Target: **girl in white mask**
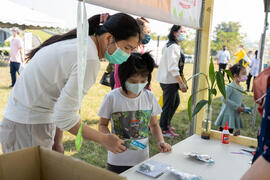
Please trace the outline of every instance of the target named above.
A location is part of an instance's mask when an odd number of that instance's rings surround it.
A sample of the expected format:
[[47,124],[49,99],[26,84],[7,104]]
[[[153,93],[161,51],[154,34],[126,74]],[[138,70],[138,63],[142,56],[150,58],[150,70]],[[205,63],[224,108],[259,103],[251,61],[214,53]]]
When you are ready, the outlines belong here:
[[244,67],[240,64],[234,64],[230,69],[231,72],[233,77],[234,77],[234,81],[228,85],[226,87],[226,94],[227,100],[223,99],[223,104],[219,115],[216,120],[215,125],[220,127],[220,131],[222,131],[226,123],[226,121],[228,122],[229,130],[230,133],[233,133],[234,129],[237,131],[233,134],[236,135],[240,135],[240,130],[243,126],[243,125],[240,113],[245,111],[245,107],[243,103],[242,102],[242,93],[238,90],[243,90],[243,89],[240,84],[240,82],[244,82],[248,79],[247,78],[246,68]]
[[[160,152],[167,152],[171,151],[171,146],[164,141],[160,127],[156,116],[161,113],[161,109],[153,93],[145,88],[146,86],[150,84],[151,76],[154,66],[154,61],[149,53],[139,54],[141,53],[132,53],[128,60],[119,66],[119,75],[121,87],[113,90],[105,97],[98,114],[101,117],[99,123],[99,130],[104,133],[110,134],[110,133],[116,134],[120,139],[125,140],[125,145],[128,149],[124,152],[119,154],[115,154],[108,150],[108,169],[116,173],[120,173],[141,162],[149,158],[149,142],[148,144],[149,129],[150,125],[150,130],[154,138],[156,139]],[[108,127],[110,120],[112,132],[110,131]]]

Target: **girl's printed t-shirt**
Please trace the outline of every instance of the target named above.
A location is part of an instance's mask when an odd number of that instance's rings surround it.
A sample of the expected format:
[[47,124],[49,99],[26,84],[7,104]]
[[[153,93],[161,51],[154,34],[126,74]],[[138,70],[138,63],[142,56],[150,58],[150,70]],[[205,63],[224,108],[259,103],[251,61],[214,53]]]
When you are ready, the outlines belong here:
[[112,165],[123,166],[133,166],[149,158],[149,145],[148,147],[149,125],[151,116],[155,116],[161,113],[161,109],[153,93],[145,89],[141,92],[139,96],[135,98],[129,98],[122,95],[119,88],[113,90],[105,96],[101,107],[98,114],[101,118],[111,119],[111,125],[112,133],[116,134],[120,138],[124,140],[136,140],[143,144],[147,146],[145,149],[141,149],[135,150],[131,148],[127,148],[125,152],[117,154],[108,151],[108,163]]

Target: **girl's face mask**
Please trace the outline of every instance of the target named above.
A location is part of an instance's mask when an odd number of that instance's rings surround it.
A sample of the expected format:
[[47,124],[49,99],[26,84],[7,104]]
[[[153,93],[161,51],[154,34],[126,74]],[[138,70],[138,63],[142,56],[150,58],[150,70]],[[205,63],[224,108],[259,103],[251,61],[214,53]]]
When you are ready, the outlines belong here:
[[125,85],[127,90],[132,92],[133,93],[137,95],[139,95],[142,90],[144,89],[148,82],[142,83],[130,83],[127,81],[126,80]]
[[241,82],[245,82],[247,80],[247,76],[246,75],[243,75],[239,76],[238,80]]

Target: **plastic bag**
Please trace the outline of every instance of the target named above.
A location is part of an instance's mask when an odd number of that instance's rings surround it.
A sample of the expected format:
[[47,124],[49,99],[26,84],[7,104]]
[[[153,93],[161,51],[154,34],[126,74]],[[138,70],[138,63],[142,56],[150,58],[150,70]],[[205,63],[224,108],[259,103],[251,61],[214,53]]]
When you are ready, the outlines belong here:
[[208,163],[214,163],[214,161],[209,155],[196,153],[194,152],[189,152],[191,153],[186,153],[185,155],[198,160]]
[[176,170],[172,168],[168,168],[168,171],[176,177],[178,178],[176,179],[183,180],[201,180],[204,179],[200,176],[195,175],[181,172],[177,171]]

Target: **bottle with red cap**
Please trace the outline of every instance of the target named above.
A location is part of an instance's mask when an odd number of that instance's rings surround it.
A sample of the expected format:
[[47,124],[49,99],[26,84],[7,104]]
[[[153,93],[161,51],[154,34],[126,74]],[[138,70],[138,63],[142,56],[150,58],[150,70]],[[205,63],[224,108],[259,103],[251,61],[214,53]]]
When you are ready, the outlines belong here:
[[222,132],[222,143],[225,144],[229,144],[230,138],[230,136],[228,123],[226,120],[226,124]]

